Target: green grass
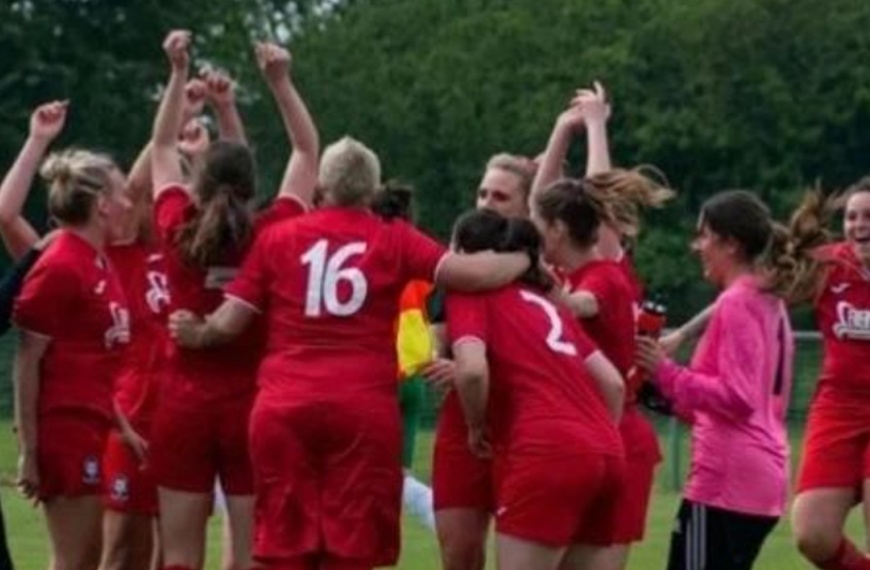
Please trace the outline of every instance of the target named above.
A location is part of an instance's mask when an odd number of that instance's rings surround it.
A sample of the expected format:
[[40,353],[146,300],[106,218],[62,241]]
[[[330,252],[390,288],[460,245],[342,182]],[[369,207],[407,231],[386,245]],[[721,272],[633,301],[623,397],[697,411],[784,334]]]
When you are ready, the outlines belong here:
[[[0,494],[5,512],[10,545],[18,570],[41,570],[46,567],[48,556],[47,539],[40,512],[21,500],[11,485],[15,467],[16,455],[13,438],[4,436],[0,441],[0,479],[3,483]],[[669,488],[671,479],[670,466],[666,461],[659,470],[657,484],[649,516],[646,541],[634,548],[629,566],[630,570],[647,570],[664,568],[673,520],[680,496]],[[398,568],[405,570],[435,570],[440,568],[438,550],[434,535],[415,521],[405,518],[403,526],[403,549]],[[766,543],[755,569],[760,570],[788,570],[811,567],[799,557],[791,542],[788,521],[783,519]],[[428,480],[430,471],[432,436],[431,432],[423,432],[418,442],[417,472],[421,478]],[[219,552],[219,521],[215,518],[211,524],[211,535],[207,568],[218,568]],[[864,543],[860,516],[856,511],[849,521],[849,532],[859,545]],[[684,461],[688,457],[684,434],[680,446],[680,455]],[[0,433],[9,433],[9,422],[0,422]],[[799,437],[796,433],[794,449],[796,454],[799,449]],[[489,567],[494,568],[491,559]]]

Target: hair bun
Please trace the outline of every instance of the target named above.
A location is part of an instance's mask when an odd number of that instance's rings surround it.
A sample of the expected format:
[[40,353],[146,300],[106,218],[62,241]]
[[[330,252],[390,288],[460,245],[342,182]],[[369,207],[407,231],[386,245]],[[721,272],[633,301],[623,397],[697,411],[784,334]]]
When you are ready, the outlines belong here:
[[69,151],[54,152],[48,156],[43,163],[40,169],[40,176],[50,184],[58,183],[64,185],[73,177],[73,167]]

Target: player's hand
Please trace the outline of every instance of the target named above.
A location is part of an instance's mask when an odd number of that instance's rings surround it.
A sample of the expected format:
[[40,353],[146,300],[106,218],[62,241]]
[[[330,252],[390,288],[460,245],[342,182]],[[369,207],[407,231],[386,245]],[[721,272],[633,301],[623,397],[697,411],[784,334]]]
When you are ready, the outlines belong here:
[[679,349],[685,341],[685,336],[679,328],[662,336],[659,340],[659,345],[667,356],[673,356]]
[[38,492],[40,481],[36,453],[25,451],[19,455],[18,464],[18,470],[17,487],[24,497],[38,503]]
[[149,445],[147,441],[134,429],[129,426],[127,426],[121,430],[121,439],[136,456],[142,464],[146,463]]
[[561,131],[566,131],[571,133],[575,133],[581,131],[585,125],[585,117],[581,105],[572,102],[570,106],[558,116],[555,127]]
[[195,78],[188,81],[185,87],[185,100],[183,114],[183,120],[185,124],[191,119],[197,117],[202,114],[205,102],[208,95],[208,85],[201,79]]
[[185,124],[178,142],[178,148],[181,153],[193,159],[202,155],[207,151],[211,141],[207,128],[197,118],[193,118]]
[[571,107],[578,106],[583,116],[586,125],[595,124],[604,124],[609,120],[611,113],[611,106],[607,99],[607,95],[602,85],[596,81],[591,90],[585,89],[577,91],[574,98],[571,103]]
[[179,346],[190,348],[197,348],[199,345],[199,340],[200,336],[199,331],[202,324],[202,319],[190,311],[184,310],[179,310],[172,313],[169,318],[168,325],[170,336]]
[[662,361],[666,358],[665,352],[656,340],[645,336],[638,336],[636,339],[636,349],[635,360],[636,364],[650,374],[654,372]]
[[282,80],[289,75],[289,70],[292,59],[291,54],[285,49],[276,44],[259,42],[255,46],[255,52],[258,65],[262,74],[269,83],[276,83]]
[[456,379],[456,366],[453,360],[442,358],[438,358],[427,364],[422,367],[419,372],[423,377],[435,387],[439,389],[448,389],[452,387]]
[[476,456],[483,459],[490,459],[493,454],[491,445],[489,442],[484,429],[476,428],[478,429],[469,429],[468,441],[471,452]]
[[35,139],[46,141],[51,141],[55,139],[62,130],[65,124],[68,101],[55,101],[38,106],[31,115],[30,122],[30,136]]
[[211,70],[201,75],[207,87],[207,96],[211,104],[218,108],[222,108],[229,107],[235,104],[235,87],[233,81],[225,72],[218,70]]
[[190,63],[190,57],[188,52],[192,36],[190,31],[184,30],[171,30],[163,42],[163,48],[174,70],[185,71]]

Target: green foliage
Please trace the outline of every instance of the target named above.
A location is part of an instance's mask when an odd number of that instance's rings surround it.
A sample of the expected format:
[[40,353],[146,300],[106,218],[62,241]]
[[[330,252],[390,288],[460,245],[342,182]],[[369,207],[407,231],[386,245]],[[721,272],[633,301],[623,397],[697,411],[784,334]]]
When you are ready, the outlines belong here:
[[[607,85],[615,103],[611,131],[615,162],[626,167],[646,162],[660,167],[680,193],[679,203],[649,218],[637,254],[641,272],[652,287],[680,300],[680,317],[709,300],[695,263],[687,262],[687,244],[700,203],[715,190],[742,186],[757,191],[784,217],[800,189],[819,180],[828,188],[841,188],[865,172],[870,145],[870,47],[870,4],[851,0],[299,0],[192,0],[183,3],[151,1],[123,3],[106,0],[27,0],[0,5],[0,164],[10,164],[25,133],[28,111],[40,101],[67,96],[73,103],[70,125],[61,142],[109,148],[126,163],[148,137],[158,87],[167,74],[160,43],[167,29],[188,26],[197,32],[195,60],[228,68],[241,82],[242,111],[262,169],[265,193],[271,193],[287,158],[287,144],[271,100],[255,70],[249,48],[252,37],[291,37],[296,81],[315,114],[324,143],[350,132],[381,153],[386,173],[417,185],[423,225],[444,237],[455,214],[469,206],[484,163],[490,155],[502,150],[534,156],[544,148],[553,120],[576,88],[599,78]],[[582,145],[577,145],[572,170],[582,169]],[[38,202],[30,217],[39,220]]]

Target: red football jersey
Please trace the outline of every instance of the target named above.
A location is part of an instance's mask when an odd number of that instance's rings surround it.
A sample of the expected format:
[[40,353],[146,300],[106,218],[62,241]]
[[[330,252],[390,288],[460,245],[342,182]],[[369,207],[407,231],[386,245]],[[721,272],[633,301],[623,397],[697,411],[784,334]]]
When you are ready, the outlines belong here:
[[261,392],[277,399],[291,401],[298,396],[351,397],[368,394],[396,394],[395,370],[397,366],[394,328],[403,287],[413,279],[433,280],[439,262],[446,254],[445,248],[402,221],[385,221],[364,209],[324,208],[309,215],[274,227],[260,236],[236,279],[227,290],[227,295],[249,304],[266,314],[269,334],[266,356],[260,369],[259,381]]
[[[635,324],[634,311],[635,293],[619,263],[606,260],[597,260],[588,263],[568,275],[568,290],[572,293],[582,290],[590,292],[596,297],[599,311],[595,317],[581,320],[583,329],[626,379],[634,363],[635,349]],[[627,386],[627,401],[633,401],[638,386]]]
[[[188,264],[183,258],[176,244],[179,230],[191,220],[196,211],[191,198],[181,186],[172,186],[161,191],[155,203],[155,221],[161,241],[171,298],[170,312],[183,308],[201,316],[207,316],[223,302],[225,288],[238,273],[238,268],[245,255],[245,251],[227,252],[224,263],[204,269]],[[170,382],[166,389],[176,397],[208,399],[233,397],[252,392],[255,388],[255,372],[262,356],[263,338],[262,328],[258,322],[230,343],[208,349],[188,350],[169,343],[170,368],[180,374],[180,382]],[[264,229],[278,222],[304,213],[304,206],[293,198],[280,198],[255,218],[254,237]]]
[[137,427],[147,426],[151,418],[166,370],[166,353],[168,340],[166,322],[170,298],[163,254],[159,247],[137,241],[129,244],[109,246],[107,252],[123,286],[129,306],[132,335],[131,342],[125,352],[115,388],[115,401],[130,421]]
[[823,337],[823,359],[820,382],[841,388],[870,391],[870,272],[857,258],[851,245],[847,243],[839,243],[820,251],[820,258],[829,262],[822,290],[815,303],[816,320]]
[[14,320],[20,328],[52,339],[41,362],[40,375],[39,414],[62,409],[95,411],[108,420],[113,419],[112,391],[122,355],[130,339],[129,314],[123,289],[110,261],[85,240],[71,231],[61,231],[30,271],[15,305]]
[[515,451],[557,450],[570,443],[579,444],[588,452],[622,456],[623,450],[619,433],[584,365],[584,360],[597,350],[567,310],[555,305],[540,293],[524,286],[514,284],[496,291],[480,294],[449,293],[446,301],[448,337],[452,345],[474,340],[485,343],[489,368],[490,396],[498,402],[498,421],[492,434],[495,444],[508,444]]

